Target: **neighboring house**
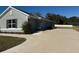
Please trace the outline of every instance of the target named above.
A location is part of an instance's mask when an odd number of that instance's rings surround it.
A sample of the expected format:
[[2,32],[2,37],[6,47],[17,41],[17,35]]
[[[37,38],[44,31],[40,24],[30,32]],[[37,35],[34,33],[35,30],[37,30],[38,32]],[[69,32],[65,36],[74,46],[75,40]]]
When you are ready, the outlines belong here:
[[[29,17],[31,16],[35,17],[29,13],[25,12],[24,12],[13,7],[8,7],[0,16],[0,31],[3,32],[23,32],[22,27],[23,23],[25,22],[29,22]],[[36,18],[40,19],[42,18],[38,17]],[[34,24],[35,23],[31,24],[34,25]],[[45,19],[45,21],[46,21],[46,20]],[[30,20],[30,22],[31,22],[31,21]],[[38,26],[38,28],[39,28],[39,27]]]

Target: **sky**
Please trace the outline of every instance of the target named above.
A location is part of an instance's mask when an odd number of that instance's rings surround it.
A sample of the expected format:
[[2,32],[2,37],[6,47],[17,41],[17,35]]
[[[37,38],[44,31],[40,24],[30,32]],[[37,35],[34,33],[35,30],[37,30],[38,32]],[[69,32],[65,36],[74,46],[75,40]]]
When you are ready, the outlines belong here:
[[[79,17],[79,6],[12,6],[14,7],[21,10],[28,12],[34,13],[37,12],[42,13],[40,14],[44,16],[48,13],[50,13],[62,15],[68,17],[76,16]],[[0,6],[0,13],[1,13],[9,6]]]

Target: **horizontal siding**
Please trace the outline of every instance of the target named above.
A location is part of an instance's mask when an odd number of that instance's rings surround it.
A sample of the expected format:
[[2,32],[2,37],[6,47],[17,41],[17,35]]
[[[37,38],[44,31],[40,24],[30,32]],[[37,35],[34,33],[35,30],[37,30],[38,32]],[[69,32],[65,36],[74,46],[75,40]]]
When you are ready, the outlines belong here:
[[[14,9],[10,9],[7,13],[6,12],[0,20],[0,30],[3,32],[21,32],[23,31],[19,29],[22,28],[22,24],[27,21],[28,23],[28,19],[29,15],[28,14],[26,15],[22,13],[21,13],[18,11]],[[14,29],[10,29],[12,28],[8,29],[6,26],[6,21],[10,19],[17,19],[17,30],[16,28]],[[9,12],[12,11],[12,14]]]
[[[27,16],[13,9],[12,9],[6,13],[0,20],[0,28],[6,28],[6,20],[11,19],[17,19],[17,26],[18,28],[22,27],[22,24],[26,21],[28,21],[28,14]],[[12,15],[10,15],[10,11],[12,10]]]

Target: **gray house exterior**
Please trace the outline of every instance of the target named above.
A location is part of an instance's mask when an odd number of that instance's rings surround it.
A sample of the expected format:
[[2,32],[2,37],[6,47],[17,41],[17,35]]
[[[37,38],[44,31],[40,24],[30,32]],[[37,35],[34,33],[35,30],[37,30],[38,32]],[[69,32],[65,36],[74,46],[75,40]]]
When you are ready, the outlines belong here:
[[8,7],[0,16],[0,30],[3,32],[23,32],[22,29],[22,25],[25,21],[29,22],[28,21],[29,14],[23,12],[17,9],[12,7]]
[[[25,22],[29,22],[32,26],[32,31],[36,31],[37,29],[40,30],[45,29],[49,27],[53,24],[52,22],[48,20],[44,20],[44,18],[33,16],[35,15],[30,15],[30,14],[26,12],[26,13],[22,11],[10,6],[10,7],[7,8],[0,16],[0,31],[3,32],[23,32],[22,27],[23,23]],[[30,16],[31,17],[35,18],[31,20],[31,18],[29,21]],[[36,24],[37,21],[38,27]],[[46,21],[44,22],[41,21]],[[37,27],[36,28],[36,26],[37,26]]]

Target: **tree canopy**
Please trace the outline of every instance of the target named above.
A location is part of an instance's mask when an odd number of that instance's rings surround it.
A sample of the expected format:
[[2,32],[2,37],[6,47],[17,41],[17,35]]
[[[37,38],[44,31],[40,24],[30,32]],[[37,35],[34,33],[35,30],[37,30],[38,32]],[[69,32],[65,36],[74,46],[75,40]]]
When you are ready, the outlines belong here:
[[53,21],[57,24],[67,24],[67,17],[56,14],[47,13],[46,18]]
[[[73,24],[77,25],[79,22],[79,17],[73,16],[68,18],[65,16],[57,14],[49,13],[47,13],[45,17],[45,18],[50,20],[54,22],[56,24],[72,24],[73,26]],[[41,17],[43,17],[41,13],[40,12],[36,12],[35,15]]]

